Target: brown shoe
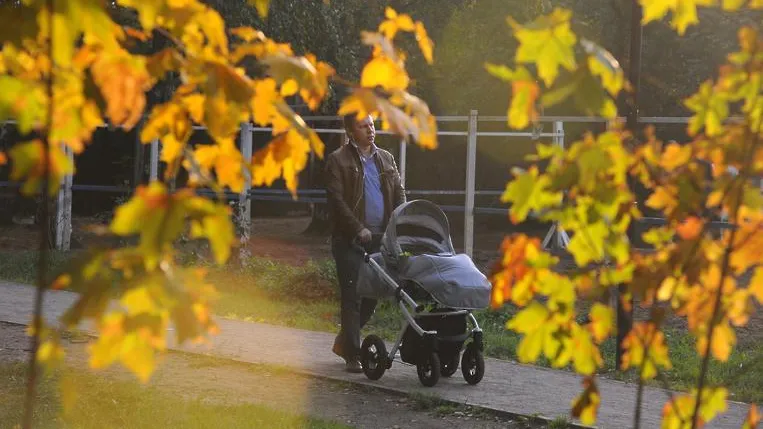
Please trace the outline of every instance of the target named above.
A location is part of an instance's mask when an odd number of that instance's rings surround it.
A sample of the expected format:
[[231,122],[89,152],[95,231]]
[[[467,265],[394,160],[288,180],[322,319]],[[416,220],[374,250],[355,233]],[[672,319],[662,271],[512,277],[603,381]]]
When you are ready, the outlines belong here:
[[332,348],[332,352],[338,356],[344,359],[345,359],[341,344],[341,340],[338,336],[335,340]]

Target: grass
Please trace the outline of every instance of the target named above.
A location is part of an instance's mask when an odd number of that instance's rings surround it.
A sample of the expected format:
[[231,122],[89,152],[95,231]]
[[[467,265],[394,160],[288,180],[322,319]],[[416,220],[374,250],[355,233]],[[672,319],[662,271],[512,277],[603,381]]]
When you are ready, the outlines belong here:
[[[264,427],[278,429],[344,429],[348,426],[327,421],[289,413],[254,404],[228,405],[217,405],[194,399],[186,400],[153,387],[141,385],[136,381],[117,381],[104,377],[99,377],[88,372],[64,373],[47,378],[40,382],[35,417],[35,428],[98,428],[118,427],[126,429],[139,428],[181,427],[186,428],[249,428]],[[0,429],[10,429],[21,421],[22,415],[25,380],[25,366],[20,364],[3,364],[0,368]],[[62,413],[64,398],[59,392],[67,391],[58,388],[60,379],[75,380],[76,399],[66,413]]]
[[[337,332],[339,321],[339,296],[335,270],[331,260],[311,261],[300,267],[253,257],[246,269],[210,267],[210,279],[221,293],[215,308],[216,314],[226,317],[317,331]],[[728,362],[711,362],[707,380],[712,384],[722,384],[728,387],[734,400],[760,403],[763,399],[763,344],[756,342],[734,350]],[[665,372],[665,377],[671,388],[686,390],[696,383],[701,362],[695,351],[694,339],[684,331],[666,331],[673,369]],[[514,314],[515,308],[507,307],[499,311],[486,310],[474,313],[484,331],[486,356],[516,361],[516,350],[521,338],[518,334],[505,329],[506,321]],[[374,333],[389,341],[396,339],[402,319],[396,304],[388,301],[381,301],[377,307],[376,313],[364,330],[364,334]],[[0,276],[8,280],[31,283],[34,278],[33,266],[37,263],[33,252],[19,252],[11,254],[0,254]],[[625,381],[636,381],[633,371],[623,373],[615,370],[615,341],[611,338],[600,347],[605,364],[600,373]],[[53,253],[52,264],[53,269],[59,268],[65,259],[63,255]],[[549,367],[548,362],[542,359],[537,364]]]

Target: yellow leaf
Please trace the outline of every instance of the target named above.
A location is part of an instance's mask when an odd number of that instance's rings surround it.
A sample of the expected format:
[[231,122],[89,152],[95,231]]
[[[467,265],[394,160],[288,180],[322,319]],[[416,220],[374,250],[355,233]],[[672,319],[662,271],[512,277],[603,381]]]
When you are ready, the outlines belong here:
[[624,349],[622,369],[624,370],[632,367],[637,368],[641,367],[639,371],[641,379],[646,380],[650,379],[656,376],[658,366],[667,369],[673,368],[668,355],[668,349],[664,339],[664,335],[653,323],[647,322],[637,322],[622,343]]
[[255,6],[260,17],[265,18],[269,15],[268,14],[269,4],[270,0],[248,0],[249,4]]
[[596,342],[600,343],[606,339],[611,334],[614,324],[614,315],[612,309],[605,305],[600,303],[594,303],[590,312],[590,321],[589,328]]
[[403,90],[407,88],[409,83],[409,78],[402,65],[398,63],[386,56],[377,56],[365,65],[361,75],[361,86],[368,88],[373,88],[380,86],[387,90],[391,90],[398,89]]
[[73,164],[58,145],[49,145],[48,154],[48,164],[47,169],[44,163],[45,144],[38,139],[30,142],[18,143],[10,149],[9,154],[12,160],[12,166],[10,177],[14,181],[24,181],[21,190],[26,195],[31,195],[40,190],[46,171],[49,179],[48,190],[49,195],[56,193],[65,175],[73,173]]
[[526,308],[522,310],[508,322],[506,327],[524,335],[517,349],[517,356],[522,363],[535,362],[543,349],[543,344],[546,334],[547,325],[545,323],[549,316],[549,312],[544,306],[539,303],[534,301]]
[[64,356],[64,351],[59,342],[53,339],[48,339],[43,342],[39,346],[37,356],[37,360],[42,363],[54,364],[63,360]]
[[146,287],[136,287],[125,292],[121,299],[121,303],[127,310],[127,315],[134,316],[141,313],[152,313],[156,307],[154,300]]
[[427,34],[426,30],[423,24],[419,21],[416,22],[415,33],[416,39],[423,54],[425,59],[429,64],[433,64],[433,54],[434,44]]
[[671,25],[679,34],[683,35],[688,27],[699,22],[697,14],[697,6],[710,6],[714,4],[716,0],[673,0],[669,1],[659,0],[640,0],[643,10],[642,26],[650,22],[662,19],[670,11],[672,15]]
[[532,212],[539,211],[552,207],[560,203],[562,199],[562,193],[549,190],[551,183],[549,176],[539,174],[537,167],[533,166],[526,172],[519,175],[513,180],[507,184],[507,188],[501,198],[502,202],[507,203],[511,203],[510,216],[513,223],[518,223],[524,221],[527,216]]
[[572,402],[572,414],[574,418],[579,418],[582,423],[586,425],[592,425],[596,423],[598,409],[601,401],[600,394],[593,377],[585,377],[583,381],[584,391]]
[[610,53],[600,46],[588,40],[582,39],[581,44],[589,55],[588,58],[588,68],[593,76],[597,76],[601,79],[603,87],[615,98],[624,86],[624,75],[618,61]]
[[752,278],[749,285],[749,290],[752,295],[756,298],[759,303],[763,303],[763,266],[758,266],[755,270]]
[[728,100],[723,91],[717,91],[712,83],[708,81],[703,83],[696,94],[687,99],[684,104],[696,114],[689,121],[688,131],[690,135],[695,135],[704,128],[705,132],[708,136],[716,136],[723,132],[723,121],[727,118],[729,113]]
[[687,164],[692,157],[692,147],[689,145],[680,145],[677,143],[670,143],[665,149],[660,158],[660,165],[666,170],[670,172],[674,171],[675,169]]
[[22,134],[26,134],[30,132],[35,128],[40,126],[45,120],[47,99],[44,88],[38,82],[30,81],[25,81],[12,76],[4,75],[0,75],[0,109],[0,122],[12,118],[18,121],[19,130]]
[[593,374],[596,370],[603,362],[599,349],[593,342],[590,333],[574,324],[572,331],[572,345],[571,345],[574,367],[579,374],[589,375]]
[[547,87],[551,86],[556,79],[560,66],[572,72],[576,67],[576,63],[573,49],[577,41],[575,34],[571,31],[570,22],[572,14],[569,10],[561,8],[555,8],[549,16],[541,16],[528,26],[522,26],[509,17],[509,23],[514,30],[514,35],[520,44],[515,59],[520,64],[534,63],[538,68],[539,75],[544,81]]
[[[712,355],[718,360],[723,362],[727,361],[736,342],[736,336],[728,321],[724,320],[724,321],[714,326],[714,331],[711,346]],[[707,335],[701,335],[697,341],[697,349],[699,354],[703,356],[705,355],[707,348]]]

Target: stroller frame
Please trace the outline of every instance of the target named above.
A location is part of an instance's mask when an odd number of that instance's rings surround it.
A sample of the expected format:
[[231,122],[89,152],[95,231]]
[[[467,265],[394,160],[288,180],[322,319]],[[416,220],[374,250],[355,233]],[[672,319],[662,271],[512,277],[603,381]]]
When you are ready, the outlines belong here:
[[[361,362],[364,372],[369,379],[378,380],[390,367],[403,342],[410,327],[421,341],[415,363],[420,381],[424,386],[431,387],[437,383],[441,375],[448,377],[457,371],[459,355],[463,347],[463,356],[461,360],[461,367],[464,378],[468,383],[474,385],[480,382],[484,374],[483,341],[483,332],[471,310],[462,309],[438,312],[424,312],[424,305],[419,304],[368,254],[364,248],[356,244],[355,248],[362,253],[364,262],[370,265],[388,287],[394,289],[394,295],[405,321],[392,347],[387,354],[385,342],[375,335],[370,335],[364,339],[361,349]],[[416,319],[422,317],[454,317],[464,315],[473,327],[463,334],[452,336],[439,334],[437,330],[426,329],[419,324]],[[453,361],[441,363],[439,351],[441,342],[459,343]],[[465,342],[472,337],[471,342],[464,347]],[[401,361],[408,363],[403,358],[401,352]]]

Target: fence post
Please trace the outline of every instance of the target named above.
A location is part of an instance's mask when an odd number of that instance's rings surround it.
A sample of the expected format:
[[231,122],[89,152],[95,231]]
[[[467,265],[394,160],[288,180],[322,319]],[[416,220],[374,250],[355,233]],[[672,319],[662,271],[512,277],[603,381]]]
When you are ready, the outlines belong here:
[[[565,134],[564,133],[564,126],[562,121],[555,121],[553,129],[554,135],[554,144],[564,149]],[[569,238],[565,231],[561,227],[557,222],[556,225],[556,237],[555,244],[556,250],[560,250],[566,248],[569,242]]]
[[159,150],[159,139],[155,139],[151,142],[150,153],[150,181],[156,181],[158,177],[158,172]]
[[401,183],[404,189],[406,185],[406,166],[407,148],[407,144],[405,139],[401,139],[400,143],[399,154],[399,171],[401,179]]
[[[64,178],[61,186],[58,191],[55,218],[55,245],[56,249],[66,251],[70,250],[72,226],[72,194],[73,176],[68,173]],[[71,163],[73,163],[73,150],[65,145],[64,150],[65,154]]]
[[474,222],[475,190],[476,162],[476,155],[478,119],[478,110],[471,110],[469,117],[468,128],[466,178],[465,218],[464,233],[464,251],[469,257],[473,257],[474,243]]
[[[239,250],[239,261],[243,266],[250,258],[250,252],[248,246],[251,230],[251,201],[249,197],[249,191],[251,187],[252,179],[247,169],[243,170],[244,178],[244,186],[242,191],[239,195],[237,211],[237,219],[240,245]],[[246,122],[241,124],[240,135],[240,141],[242,157],[245,164],[251,165],[253,145],[252,132],[250,123]]]

